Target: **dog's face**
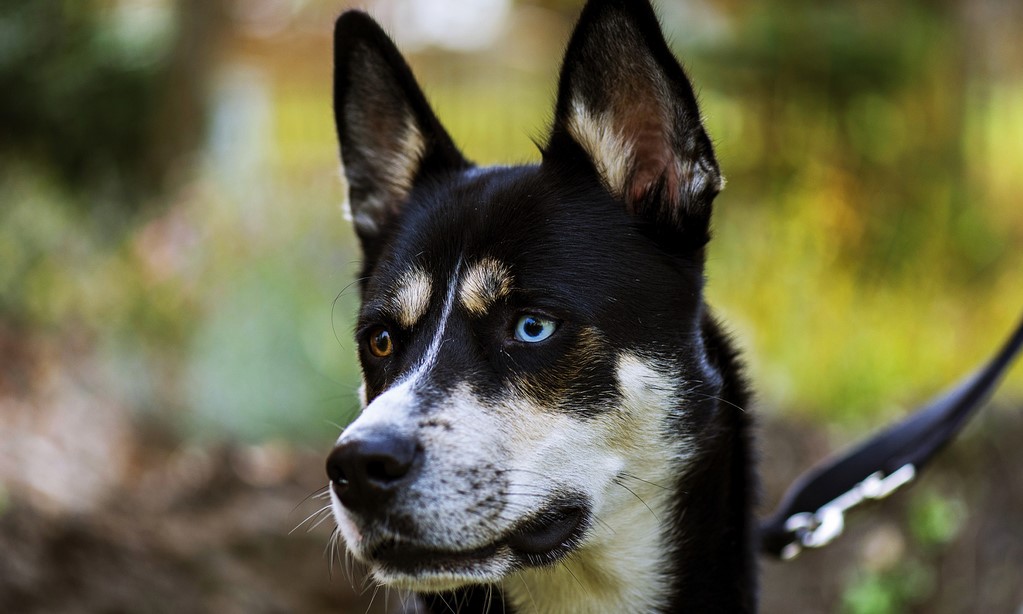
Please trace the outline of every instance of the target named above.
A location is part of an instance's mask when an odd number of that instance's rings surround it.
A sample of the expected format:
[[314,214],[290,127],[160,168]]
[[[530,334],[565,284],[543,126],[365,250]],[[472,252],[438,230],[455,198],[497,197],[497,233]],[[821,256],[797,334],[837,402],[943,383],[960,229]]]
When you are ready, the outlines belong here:
[[613,557],[613,541],[660,539],[657,519],[678,479],[699,450],[707,398],[719,387],[701,342],[703,253],[712,201],[722,183],[689,83],[665,44],[650,7],[640,2],[596,1],[584,10],[563,65],[554,124],[539,166],[478,168],[464,159],[428,107],[406,64],[381,30],[365,15],[350,12],[339,19],[336,32],[335,110],[353,220],[365,256],[357,336],[364,378],[362,414],[343,432],[328,462],[335,516],[350,551],[384,583],[419,590],[444,590],[468,583],[497,582],[520,569],[548,566],[572,553],[600,552]]

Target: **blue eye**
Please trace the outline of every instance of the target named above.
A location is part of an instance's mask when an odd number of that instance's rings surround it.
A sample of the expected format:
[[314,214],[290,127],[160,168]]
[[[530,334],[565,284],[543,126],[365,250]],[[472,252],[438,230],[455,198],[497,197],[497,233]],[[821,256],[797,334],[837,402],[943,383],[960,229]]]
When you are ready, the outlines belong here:
[[546,340],[555,332],[557,325],[554,321],[546,318],[534,315],[526,315],[519,318],[515,327],[514,335],[517,340],[529,343],[535,343]]

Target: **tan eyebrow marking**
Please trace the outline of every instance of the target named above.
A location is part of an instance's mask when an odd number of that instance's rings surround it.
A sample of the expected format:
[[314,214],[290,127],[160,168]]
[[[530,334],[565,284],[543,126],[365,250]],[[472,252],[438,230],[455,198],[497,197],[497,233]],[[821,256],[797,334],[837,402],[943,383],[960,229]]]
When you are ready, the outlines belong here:
[[393,291],[388,298],[387,305],[399,324],[407,328],[414,326],[426,313],[428,309],[432,292],[432,283],[428,274],[421,267],[415,267],[408,270],[399,277],[395,284]]
[[512,287],[512,276],[507,266],[492,258],[485,258],[471,266],[462,278],[459,294],[459,300],[463,307],[473,315],[483,315],[498,300],[508,295]]

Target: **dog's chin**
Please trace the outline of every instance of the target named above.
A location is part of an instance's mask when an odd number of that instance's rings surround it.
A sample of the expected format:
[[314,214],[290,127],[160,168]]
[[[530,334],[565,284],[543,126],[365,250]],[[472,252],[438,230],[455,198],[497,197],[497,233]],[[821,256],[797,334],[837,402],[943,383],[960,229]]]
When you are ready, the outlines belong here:
[[368,559],[373,578],[379,583],[392,588],[423,593],[442,592],[456,589],[471,584],[489,584],[498,582],[516,568],[514,561],[507,551],[485,554],[474,551],[452,551],[430,550],[403,544],[394,544],[392,556],[385,554],[380,558]]
[[385,539],[371,545],[364,542],[351,549],[356,558],[369,565],[373,576],[380,583],[394,588],[419,592],[441,592],[467,585],[496,583],[518,569],[553,565],[579,547],[590,522],[589,507],[576,501],[553,504],[515,524],[512,529],[483,546],[469,549],[440,548],[397,538]]

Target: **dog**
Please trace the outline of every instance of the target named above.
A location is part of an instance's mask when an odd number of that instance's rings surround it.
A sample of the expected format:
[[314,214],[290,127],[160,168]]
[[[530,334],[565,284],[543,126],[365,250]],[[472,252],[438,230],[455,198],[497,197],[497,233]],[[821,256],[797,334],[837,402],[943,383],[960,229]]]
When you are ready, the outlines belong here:
[[349,551],[384,586],[416,593],[426,611],[501,612],[752,612],[756,610],[755,477],[748,389],[736,351],[703,298],[704,266],[713,199],[725,185],[689,80],[667,44],[647,0],[592,0],[584,7],[564,56],[551,128],[538,165],[478,167],[463,156],[431,110],[403,57],[380,27],[363,12],[344,12],[335,26],[334,111],[352,218],[363,256],[356,332],[363,377],[361,414],[343,431],[327,461],[333,515]]

